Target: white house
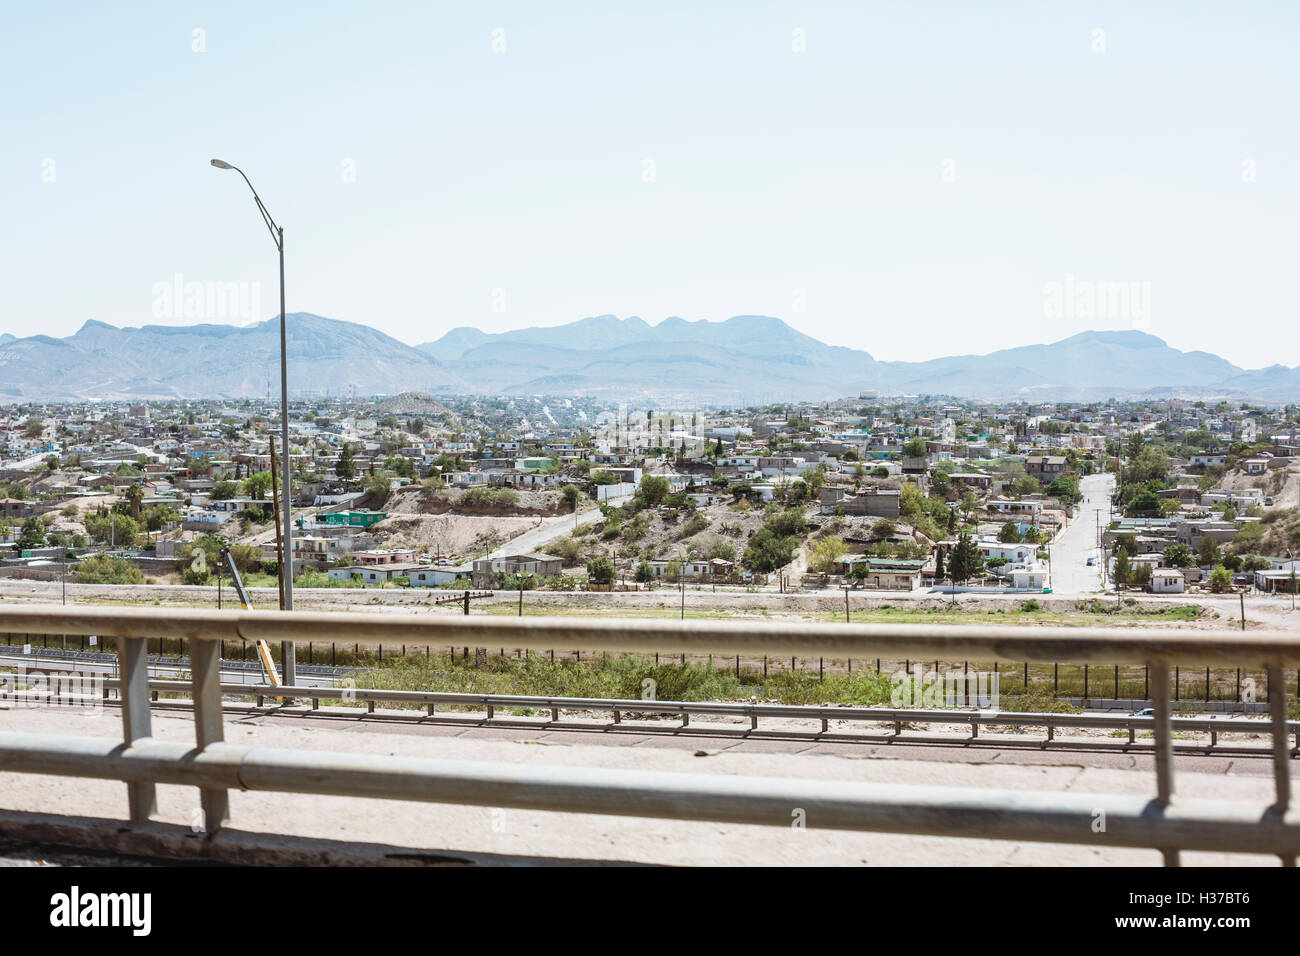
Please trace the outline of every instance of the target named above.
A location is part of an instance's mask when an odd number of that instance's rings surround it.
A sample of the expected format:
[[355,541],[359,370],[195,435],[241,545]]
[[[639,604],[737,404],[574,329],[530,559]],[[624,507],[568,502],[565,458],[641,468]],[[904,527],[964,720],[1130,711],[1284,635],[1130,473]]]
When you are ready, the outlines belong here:
[[1046,590],[1050,585],[1050,572],[1043,566],[1036,565],[1028,567],[1012,569],[1009,576],[1011,587],[1015,589],[1036,590]]
[[1015,543],[1005,543],[992,539],[981,539],[976,543],[985,561],[1003,559],[1009,564],[1022,566],[1032,564],[1036,556],[1036,546],[1031,544]]
[[1183,574],[1180,570],[1173,568],[1157,568],[1152,571],[1150,583],[1150,590],[1154,593],[1183,593],[1185,588],[1185,579]]

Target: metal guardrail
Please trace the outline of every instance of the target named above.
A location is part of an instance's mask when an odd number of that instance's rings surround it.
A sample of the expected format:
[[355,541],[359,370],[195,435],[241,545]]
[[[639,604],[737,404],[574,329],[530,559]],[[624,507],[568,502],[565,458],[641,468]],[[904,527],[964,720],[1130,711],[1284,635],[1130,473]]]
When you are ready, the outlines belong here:
[[[972,740],[978,737],[979,726],[1046,727],[1046,742],[1054,741],[1056,729],[1074,728],[1128,730],[1128,744],[1136,744],[1136,733],[1154,729],[1154,716],[995,711],[962,709],[859,707],[832,705],[791,705],[766,703],[558,697],[308,686],[293,687],[224,683],[219,686],[224,696],[254,697],[259,708],[270,698],[310,699],[315,711],[323,699],[365,702],[371,714],[375,704],[385,702],[424,705],[427,716],[434,716],[438,705],[486,710],[487,720],[495,719],[497,709],[514,708],[549,711],[553,722],[558,722],[560,711],[610,712],[615,724],[627,713],[681,716],[683,726],[689,726],[691,716],[728,716],[749,718],[751,729],[758,729],[760,719],[780,718],[819,721],[824,734],[833,720],[894,725],[896,736],[902,736],[904,724],[942,724],[970,726]],[[1272,733],[1270,721],[1241,718],[1170,717],[1171,731],[1210,733],[1212,746],[1217,746],[1219,733]],[[190,682],[181,680],[151,679],[148,685],[155,701],[159,693],[193,694]],[[1287,720],[1287,731],[1295,738],[1290,754],[1300,753],[1300,720]],[[103,681],[103,698],[108,699],[110,690],[120,690],[121,681],[110,679]]]
[[[124,739],[0,733],[0,770],[121,780],[127,783],[130,822],[144,825],[156,811],[157,783],[198,786],[208,834],[229,820],[229,788],[473,804],[485,806],[788,826],[796,810],[814,827],[899,833],[1150,848],[1162,851],[1166,864],[1177,865],[1182,849],[1273,854],[1292,867],[1300,850],[1300,814],[1292,804],[1284,666],[1300,664],[1300,638],[1291,635],[1189,630],[1141,634],[1130,630],[911,625],[629,621],[546,618],[480,618],[312,613],[25,607],[0,609],[0,630],[44,634],[98,634],[118,637]],[[342,631],[350,642],[370,646],[383,641],[438,647],[459,644],[538,650],[794,655],[801,656],[1146,663],[1152,668],[1155,797],[951,788],[612,770],[338,754],[236,746],[223,742],[219,640],[307,641]],[[1175,799],[1169,677],[1174,662],[1266,668],[1268,676],[1275,802],[1267,807],[1219,800]],[[194,748],[152,739],[146,638],[190,639],[196,739]],[[1093,826],[1102,812],[1106,827]]]

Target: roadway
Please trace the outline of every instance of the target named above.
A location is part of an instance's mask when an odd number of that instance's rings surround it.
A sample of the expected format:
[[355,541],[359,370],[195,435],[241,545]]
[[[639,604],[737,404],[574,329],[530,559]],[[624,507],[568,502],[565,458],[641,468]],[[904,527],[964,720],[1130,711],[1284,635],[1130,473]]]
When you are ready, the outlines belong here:
[[[1068,597],[1084,597],[1102,590],[1101,573],[1103,558],[1099,548],[1098,531],[1109,523],[1111,511],[1110,499],[1114,486],[1114,477],[1108,474],[1086,476],[1080,480],[1080,489],[1084,497],[1076,511],[1076,516],[1049,546],[1051,565],[1053,594]],[[1088,558],[1094,559],[1094,565],[1088,566]]]
[[[494,558],[542,551],[548,543],[569,534],[577,528],[597,521],[603,516],[598,506],[575,515],[562,516],[523,533],[490,553],[488,557]],[[612,499],[605,503],[613,506],[619,506],[631,499],[629,495]]]

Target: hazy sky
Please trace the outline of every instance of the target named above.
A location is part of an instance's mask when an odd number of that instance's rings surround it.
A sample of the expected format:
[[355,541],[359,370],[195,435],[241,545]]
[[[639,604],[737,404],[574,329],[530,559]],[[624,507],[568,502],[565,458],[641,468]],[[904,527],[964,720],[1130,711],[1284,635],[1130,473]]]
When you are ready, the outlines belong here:
[[[1300,245],[1300,4],[1295,2],[789,3],[246,3],[6,3],[0,13],[0,331],[70,335],[89,317],[119,325],[195,322],[162,293],[160,283],[245,283],[248,307],[207,308],[199,319],[240,324],[278,312],[275,250],[237,173],[211,169],[213,155],[243,167],[286,232],[288,308],[369,324],[415,345],[462,324],[493,331],[604,314],[720,320],[736,314],[774,314],[813,336],[889,359],[915,359],[1058,339],[1087,328],[1144,328],[1180,348],[1212,350],[1246,367],[1300,363],[1295,272]],[[1088,314],[1086,297],[1103,283],[1132,283],[1133,309]],[[1072,289],[1065,309],[1051,292]]]

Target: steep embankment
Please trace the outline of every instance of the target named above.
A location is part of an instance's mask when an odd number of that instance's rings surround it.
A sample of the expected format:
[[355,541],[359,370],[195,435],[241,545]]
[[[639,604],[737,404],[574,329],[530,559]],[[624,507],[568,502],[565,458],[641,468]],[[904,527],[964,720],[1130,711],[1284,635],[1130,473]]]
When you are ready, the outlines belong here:
[[393,492],[381,507],[390,516],[373,527],[383,547],[411,547],[421,552],[462,560],[483,554],[526,532],[542,525],[546,519],[562,513],[559,498],[555,493],[513,492],[502,494],[500,489],[438,490],[413,485]]

